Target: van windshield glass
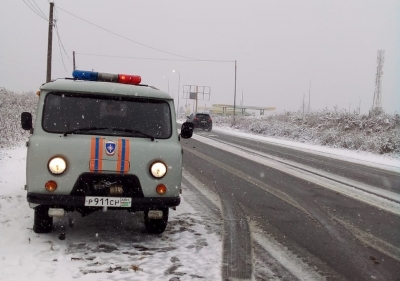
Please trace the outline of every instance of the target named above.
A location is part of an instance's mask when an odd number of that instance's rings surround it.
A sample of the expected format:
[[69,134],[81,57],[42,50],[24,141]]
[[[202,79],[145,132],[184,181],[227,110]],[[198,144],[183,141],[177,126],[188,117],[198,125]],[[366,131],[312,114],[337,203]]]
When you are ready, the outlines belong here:
[[[68,131],[78,130],[74,133],[85,134],[102,134],[106,135],[127,134],[120,130],[113,130],[113,128],[133,130],[161,139],[165,139],[171,137],[172,128],[170,108],[167,102],[158,100],[141,98],[119,97],[68,94],[64,93],[51,93],[46,96],[43,113],[42,126],[45,131],[52,133],[64,133]],[[80,128],[88,128],[91,127],[104,128],[101,130],[85,130],[79,131]],[[138,134],[137,137],[143,137],[143,135]]]

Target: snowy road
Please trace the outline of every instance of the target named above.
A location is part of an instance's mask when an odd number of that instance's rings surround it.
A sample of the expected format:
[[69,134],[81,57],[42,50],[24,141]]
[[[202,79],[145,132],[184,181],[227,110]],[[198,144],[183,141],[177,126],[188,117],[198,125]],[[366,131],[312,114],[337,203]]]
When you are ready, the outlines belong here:
[[[235,146],[217,141],[221,137],[218,131],[210,133],[198,131],[194,138],[183,142],[185,169],[199,180],[211,192],[218,194],[222,202],[229,201],[229,205],[239,209],[237,217],[230,217],[223,208],[224,225],[232,225],[232,221],[243,221],[244,216],[249,229],[252,243],[253,277],[258,280],[272,279],[277,280],[396,280],[400,274],[400,218],[399,191],[397,166],[388,167],[387,171],[376,168],[382,164],[376,164],[365,167],[337,160],[321,157],[317,160],[325,164],[314,167],[303,160],[314,157],[299,151],[297,158],[302,159],[289,165],[268,151],[279,151],[280,147],[249,140],[239,140],[234,136],[230,136],[229,143],[235,143]],[[364,188],[365,182],[352,178],[355,173],[360,177],[376,177],[381,179],[380,185],[375,186],[377,181],[369,181],[371,190]],[[337,167],[344,171],[351,169],[351,173],[341,175],[345,182],[334,179]],[[227,262],[226,251],[236,246],[234,241],[225,248],[223,265]],[[241,256],[246,256],[247,240],[243,239],[240,246],[244,251]],[[224,240],[229,242],[234,233],[229,233]],[[247,267],[245,258],[242,264],[243,269]],[[310,173],[311,169],[319,169],[318,173],[314,171]],[[241,147],[236,146],[240,141]],[[363,189],[357,189],[362,185]]]

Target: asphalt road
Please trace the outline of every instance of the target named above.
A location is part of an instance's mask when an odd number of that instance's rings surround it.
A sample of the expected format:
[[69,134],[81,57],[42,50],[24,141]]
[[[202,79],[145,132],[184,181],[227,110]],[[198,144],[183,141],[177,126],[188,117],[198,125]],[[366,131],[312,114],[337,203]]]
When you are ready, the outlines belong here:
[[[217,195],[221,208],[221,214],[224,224],[224,245],[223,280],[232,279],[251,279],[252,275],[258,280],[400,280],[400,209],[397,198],[400,191],[399,173],[346,162],[340,160],[252,140],[238,138],[217,133],[195,132],[208,140],[212,139],[226,147],[233,148],[232,152],[194,139],[181,140],[184,152],[184,170],[203,183],[204,188]],[[351,195],[352,191],[364,187],[368,189],[357,195]],[[336,190],[336,185],[346,192]],[[386,209],[386,200],[391,207]],[[383,200],[381,205],[373,203]],[[362,199],[369,196],[370,200]],[[257,160],[267,159],[267,162]]]
[[207,136],[222,142],[227,142],[236,146],[241,146],[262,152],[272,156],[276,156],[280,158],[309,166],[324,171],[332,173],[338,176],[342,176],[359,182],[368,184],[375,187],[398,193],[400,193],[400,177],[398,173],[364,165],[356,164],[334,159],[335,158],[318,155],[316,155],[287,147],[267,144],[265,142],[235,137],[229,134],[219,132],[216,134],[208,134]]

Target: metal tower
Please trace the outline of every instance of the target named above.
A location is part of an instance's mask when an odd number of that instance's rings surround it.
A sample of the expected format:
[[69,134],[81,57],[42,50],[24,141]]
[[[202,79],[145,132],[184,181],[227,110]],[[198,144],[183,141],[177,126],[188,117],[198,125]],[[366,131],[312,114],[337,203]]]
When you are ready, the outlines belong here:
[[383,69],[385,51],[383,50],[378,50],[377,57],[377,68],[375,86],[374,96],[372,109],[381,111],[382,109],[382,86],[381,77],[383,74],[382,67]]

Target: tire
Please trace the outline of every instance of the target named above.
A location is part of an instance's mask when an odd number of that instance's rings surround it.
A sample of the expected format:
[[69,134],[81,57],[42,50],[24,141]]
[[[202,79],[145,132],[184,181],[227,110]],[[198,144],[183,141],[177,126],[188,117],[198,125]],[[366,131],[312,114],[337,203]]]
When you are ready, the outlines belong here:
[[148,216],[148,210],[144,212],[144,222],[146,230],[151,234],[160,234],[164,232],[166,228],[168,221],[169,209],[167,208],[162,208],[158,210],[164,211],[163,212],[163,217],[160,219],[149,219]]
[[41,205],[34,208],[34,218],[33,231],[36,233],[49,233],[52,231],[53,223],[53,217],[49,217],[48,214],[49,207]]

